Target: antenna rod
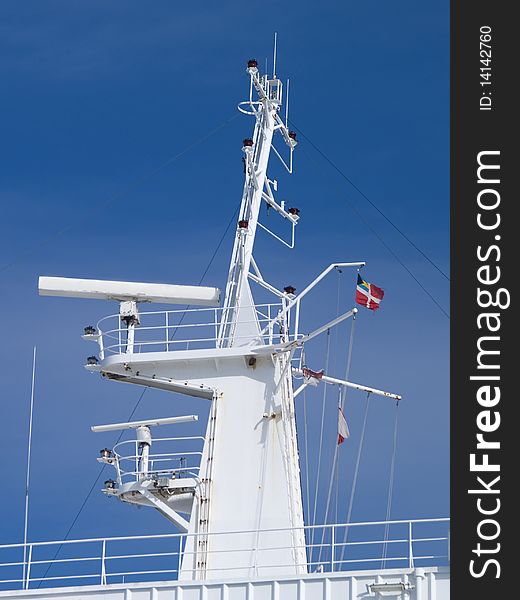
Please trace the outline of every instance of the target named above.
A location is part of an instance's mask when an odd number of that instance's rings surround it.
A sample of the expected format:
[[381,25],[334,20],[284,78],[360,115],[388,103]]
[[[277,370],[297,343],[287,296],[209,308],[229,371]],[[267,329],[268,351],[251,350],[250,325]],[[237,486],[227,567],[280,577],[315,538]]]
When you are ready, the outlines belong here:
[[288,128],[288,124],[289,104],[289,84],[290,80],[288,79],[287,78],[286,86],[286,90],[285,109],[285,124],[287,130]]
[[33,353],[31,387],[30,405],[29,424],[27,461],[26,470],[26,481],[25,504],[24,527],[24,551],[23,574],[23,585],[27,587],[26,581],[27,565],[27,548],[28,526],[29,502],[30,467],[31,463],[32,428],[33,420],[34,394],[35,386],[36,346],[33,347]]
[[274,35],[274,44],[273,63],[273,79],[276,79],[276,69],[277,49],[277,32],[275,32]]

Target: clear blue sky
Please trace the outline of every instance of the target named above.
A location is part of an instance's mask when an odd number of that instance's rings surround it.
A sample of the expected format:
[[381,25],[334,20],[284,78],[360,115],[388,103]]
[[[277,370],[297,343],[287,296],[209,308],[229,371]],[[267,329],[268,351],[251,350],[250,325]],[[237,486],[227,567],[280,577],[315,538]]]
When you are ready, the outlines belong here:
[[[93,350],[79,338],[83,327],[115,311],[102,303],[37,297],[36,285],[40,274],[197,284],[239,201],[242,187],[241,140],[252,131],[252,122],[242,115],[139,186],[128,187],[229,119],[249,90],[244,61],[255,56],[261,65],[271,53],[273,31],[279,34],[279,75],[291,77],[291,120],[447,273],[449,265],[449,2],[346,2],[267,2],[257,9],[245,2],[206,3],[138,2],[3,1],[0,8],[0,171],[0,270],[2,329],[0,398],[1,450],[9,472],[8,492],[2,496],[2,542],[22,540],[26,442],[32,346],[38,347],[31,501],[30,539],[56,539],[64,535],[98,472],[97,452],[112,440],[90,433],[91,424],[126,420],[141,390],[103,381],[83,370],[84,359]],[[265,275],[277,287],[291,283],[300,289],[329,263],[338,260],[367,260],[364,277],[385,289],[386,295],[378,315],[363,311],[359,318],[351,379],[403,394],[393,517],[445,516],[449,509],[449,321],[350,208],[352,204],[447,311],[448,282],[387,224],[304,140],[300,141],[292,178],[273,165],[271,174],[279,179],[279,197],[302,209],[297,250],[284,250],[260,233],[257,254]],[[384,519],[394,408],[393,404],[374,398],[353,519]],[[71,535],[77,537],[170,529],[156,514],[110,501],[94,491]],[[135,417],[181,415],[203,407],[196,402],[149,390]],[[361,424],[363,395],[350,394],[347,415],[354,435],[342,448],[343,513]],[[232,240],[230,230],[204,282],[224,286]],[[325,465],[334,446],[336,417],[333,396],[328,397]],[[335,346],[332,373],[341,376],[344,351]],[[325,288],[328,309],[335,311],[335,281]],[[310,451],[315,460],[319,431],[313,426]],[[311,301],[307,325],[315,323],[318,300]],[[319,417],[319,391],[310,409],[313,422]],[[312,366],[322,367],[317,345]],[[343,284],[353,294],[354,274]],[[342,304],[352,306],[344,291]]]

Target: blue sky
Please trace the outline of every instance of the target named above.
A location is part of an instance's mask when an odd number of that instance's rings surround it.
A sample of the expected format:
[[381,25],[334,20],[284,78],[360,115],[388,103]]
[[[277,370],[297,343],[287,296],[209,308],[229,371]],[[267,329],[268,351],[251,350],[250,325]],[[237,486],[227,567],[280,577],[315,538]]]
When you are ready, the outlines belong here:
[[[2,498],[3,542],[16,542],[22,539],[25,458],[32,346],[38,347],[30,528],[31,539],[56,539],[64,535],[98,472],[97,450],[112,440],[91,434],[90,424],[126,420],[141,390],[103,381],[83,370],[84,358],[93,350],[79,338],[83,327],[116,310],[102,303],[37,297],[36,285],[40,274],[197,284],[240,199],[242,185],[241,140],[253,130],[246,116],[232,118],[249,87],[244,62],[254,56],[262,66],[271,54],[273,31],[279,33],[279,75],[291,78],[291,120],[393,221],[447,273],[449,262],[449,173],[448,2],[265,2],[260,10],[241,2],[180,4],[168,2],[6,2],[0,8],[1,141],[0,146],[0,270],[3,339],[0,417],[5,426],[0,444],[11,474],[8,494]],[[393,517],[445,516],[449,509],[449,322],[352,210],[352,204],[447,311],[449,283],[302,139],[295,156],[295,174],[290,178],[273,162],[269,173],[280,181],[279,197],[302,209],[296,250],[288,251],[260,233],[256,255],[268,280],[279,287],[292,283],[300,290],[329,263],[339,260],[367,260],[364,276],[386,290],[384,305],[376,316],[364,310],[358,321],[351,379],[403,394]],[[353,518],[379,520],[385,516],[394,405],[375,398],[372,407]],[[94,492],[72,532],[73,537],[166,530],[170,527],[151,511],[135,511]],[[363,395],[350,394],[347,408],[353,438],[343,446],[341,495],[345,507],[362,416]],[[164,416],[205,409],[191,400],[148,390],[135,417]],[[230,230],[205,279],[206,284],[224,286],[233,238]],[[329,281],[322,297],[308,300],[307,326],[317,324],[317,308],[336,311],[336,281]],[[334,447],[335,413],[332,395],[327,400],[325,464]],[[227,121],[217,132],[145,181],[134,183]],[[346,328],[334,343],[334,375],[342,376]],[[343,273],[342,302],[350,308],[355,276]],[[313,366],[322,367],[323,340],[312,350]],[[320,414],[320,392],[310,401],[311,421]],[[319,432],[313,429],[309,449],[315,457]]]

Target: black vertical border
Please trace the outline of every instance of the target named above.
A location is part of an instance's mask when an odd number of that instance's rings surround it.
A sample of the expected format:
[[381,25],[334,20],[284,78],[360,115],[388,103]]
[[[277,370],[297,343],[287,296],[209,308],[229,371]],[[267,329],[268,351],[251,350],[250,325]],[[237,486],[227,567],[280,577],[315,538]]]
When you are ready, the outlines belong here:
[[[451,11],[451,358],[451,599],[458,600],[520,598],[520,567],[511,566],[516,557],[513,528],[518,519],[512,517],[512,509],[520,505],[520,491],[514,489],[518,468],[514,465],[520,458],[520,429],[515,422],[515,405],[520,406],[520,394],[513,390],[515,369],[520,374],[520,345],[517,341],[518,320],[515,315],[516,295],[512,289],[520,270],[520,231],[516,231],[514,209],[520,202],[516,181],[520,173],[520,154],[515,146],[520,122],[516,102],[520,53],[518,49],[519,27],[513,15],[515,3],[502,1],[452,0]],[[497,287],[507,288],[511,293],[511,306],[506,310],[496,309],[500,314],[500,375],[501,401],[496,410],[500,411],[501,425],[492,438],[501,442],[501,448],[490,453],[490,459],[500,463],[500,511],[493,517],[500,523],[501,533],[495,542],[478,540],[477,527],[483,516],[476,507],[477,496],[467,492],[476,487],[476,473],[470,473],[469,456],[475,451],[478,413],[482,409],[476,401],[476,392],[480,384],[470,381],[470,376],[477,374],[477,339],[484,333],[477,328],[477,315],[490,309],[479,309],[477,302],[477,268],[483,264],[477,257],[477,246],[487,247],[495,242],[500,246],[500,262],[494,262],[495,253],[488,263],[501,266],[501,278]],[[492,232],[482,231],[477,224],[477,195],[482,186],[477,183],[477,154],[487,150],[500,150],[500,183],[496,188],[500,194],[500,228]],[[492,111],[480,110],[479,101],[486,88],[480,84],[480,29],[484,25],[492,28],[491,87]],[[500,577],[496,579],[497,569],[490,566],[481,578],[470,575],[469,563],[477,558],[481,569],[486,557],[478,558],[474,552],[479,542],[490,550],[496,542],[500,543],[500,551],[485,556],[500,561]],[[501,238],[498,243],[494,238],[497,233]]]

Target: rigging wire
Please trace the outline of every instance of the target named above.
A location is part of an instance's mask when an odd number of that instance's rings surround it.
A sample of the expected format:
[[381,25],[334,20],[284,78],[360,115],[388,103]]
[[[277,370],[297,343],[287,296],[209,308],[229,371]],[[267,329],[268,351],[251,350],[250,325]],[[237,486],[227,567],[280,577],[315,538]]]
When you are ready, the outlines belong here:
[[23,564],[23,580],[26,581],[27,565],[27,545],[28,529],[29,507],[30,478],[31,462],[32,438],[35,389],[36,356],[37,354],[37,347],[33,346],[33,353],[30,402],[29,419],[27,452],[26,471],[25,504],[24,519],[24,541]]
[[384,540],[381,568],[385,568],[386,563],[388,542],[389,530],[389,522],[391,515],[392,504],[395,475],[395,466],[397,449],[398,429],[399,401],[397,401],[396,406],[394,423],[393,444],[391,463],[390,470],[386,512]]
[[[335,471],[333,475],[336,487],[335,502],[335,521],[337,524],[338,510],[338,493],[339,485],[338,487],[339,469],[339,461],[340,457],[338,455],[338,459]],[[338,273],[337,303],[337,315],[339,316],[341,292],[341,276],[343,272],[339,267],[335,267]],[[336,327],[335,332],[336,343],[338,343],[339,335],[339,331]],[[341,387],[339,387],[338,392],[341,399]],[[353,318],[357,317],[354,313]]]
[[308,446],[308,436],[307,413],[307,398],[306,396],[307,386],[305,386],[303,392],[303,402],[304,424],[304,445],[305,467],[305,479],[306,493],[307,515],[310,520],[310,508],[309,473]]
[[[95,479],[74,518],[65,535],[63,541],[67,540],[71,532],[79,518],[98,482],[107,464],[103,464],[100,469]],[[57,548],[55,553],[48,565],[42,577],[38,583],[37,588],[38,590],[45,579],[45,578],[54,564],[55,561],[63,546],[61,543]],[[137,401],[127,420],[130,421],[137,409],[142,399],[148,388],[144,388]],[[117,445],[121,440],[125,432],[123,430],[119,435],[114,445],[113,446]]]
[[[411,270],[390,246],[386,243],[382,237],[368,222],[357,209],[354,204],[350,202],[347,198],[343,198],[351,210],[365,226],[378,240],[389,253],[396,261],[410,276],[422,290],[445,316],[446,318],[450,319],[449,314],[426,287],[421,282]],[[305,151],[302,147],[302,150],[305,154]],[[318,164],[316,160],[314,164]]]
[[[329,486],[327,496],[326,508],[321,541],[318,562],[319,564],[321,557],[321,553],[324,544],[325,528],[328,523],[328,518],[334,482],[336,485],[336,492],[338,489],[339,463],[340,454],[339,451],[339,445],[336,441],[331,471],[331,475],[329,479]],[[350,371],[355,326],[355,319],[352,323],[349,342],[347,359],[346,374],[345,378],[348,382],[348,378]],[[343,410],[346,394],[343,396],[340,389],[338,400],[338,410]],[[338,502],[336,493],[336,510]]]
[[78,226],[92,219],[92,217],[112,207],[115,203],[162,171],[187,153],[207,140],[216,133],[222,129],[239,116],[238,112],[214,128],[200,138],[193,142],[177,153],[169,158],[154,169],[136,178],[118,191],[110,196],[108,200],[97,207],[93,209],[90,208],[71,223],[56,231],[46,238],[35,244],[32,248],[0,267],[0,274],[20,261],[34,254],[40,249],[57,238]]
[[[354,313],[352,320],[350,336],[345,373],[345,380],[349,381],[352,356],[353,345],[356,323],[356,316]],[[337,524],[338,520],[339,492],[339,474],[341,458],[341,454],[338,457],[338,463],[336,467],[336,498],[335,521]],[[345,386],[339,390],[339,406],[343,412],[346,402],[346,398],[348,390],[347,386]]]
[[335,446],[333,459],[331,471],[331,476],[329,479],[329,486],[327,496],[326,509],[324,521],[322,529],[322,533],[321,540],[319,547],[318,561],[317,562],[319,566],[321,558],[322,551],[324,546],[325,533],[327,524],[329,508],[331,498],[331,494],[333,486],[334,481],[333,476],[334,471],[337,469],[337,461],[339,445],[337,442]]
[[339,473],[340,459],[341,455],[339,455],[337,460],[336,467],[334,475],[336,489],[335,500],[335,506],[334,523],[338,522],[339,495]]
[[[327,493],[327,497],[325,515],[323,525],[320,547],[319,546],[318,564],[320,564],[325,535],[325,528],[327,524],[330,501],[334,478],[334,471],[337,471],[337,463],[338,445],[336,440],[335,446],[331,471],[331,475],[329,479],[329,487]],[[335,269],[338,275],[337,282],[336,314],[339,317],[341,293],[341,278],[342,270],[336,266]],[[338,338],[338,329],[334,328],[334,340],[337,345]],[[336,354],[334,354],[333,361],[333,369],[336,361]]]
[[[336,316],[340,316],[341,292],[341,287],[343,270],[336,266],[334,269],[338,275],[337,277],[336,312]],[[333,338],[334,342],[333,345],[337,348],[339,341],[339,334],[340,328],[336,326],[333,331]],[[332,358],[331,372],[336,372],[336,362],[337,356],[335,352]]]
[[340,564],[342,564],[344,557],[347,541],[349,525],[351,521],[351,518],[358,477],[361,457],[366,430],[371,394],[368,392],[366,400],[366,404],[362,429],[358,449],[352,487],[350,496],[346,522],[345,532],[343,538],[340,560]]
[[[79,518],[98,483],[107,464],[103,464],[100,469],[93,483],[83,501],[66,533],[64,537],[64,541],[67,539]],[[239,208],[237,207],[227,225],[211,257],[209,262],[200,279],[198,285],[201,285],[211,266],[233,222],[235,221]],[[61,543],[58,547],[43,576],[39,582],[37,587],[38,589],[47,575],[63,546]],[[142,399],[149,388],[144,388],[137,400],[127,420],[130,421],[138,408]],[[119,434],[119,436],[113,446],[117,445],[121,441],[124,431]],[[179,323],[180,325],[188,309],[186,308]],[[177,330],[175,330],[170,339],[174,336]]]
[[[320,435],[317,467],[316,474],[316,482],[314,498],[312,526],[316,526],[317,507],[320,476],[323,441],[325,414],[326,399],[327,393],[327,385],[324,385],[322,400],[322,407],[321,418]],[[330,342],[331,338],[330,333],[330,329],[327,329],[327,336],[326,355],[325,364],[325,372],[328,372],[330,353]],[[311,534],[311,546],[312,546],[314,539],[315,528],[313,527]]]
[[315,144],[290,120],[292,126],[293,126],[298,132],[329,164],[333,169],[359,193],[399,234],[424,258],[448,281],[450,281],[450,277],[420,248],[409,238],[404,231],[400,228],[374,203],[338,166]]

